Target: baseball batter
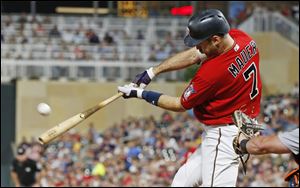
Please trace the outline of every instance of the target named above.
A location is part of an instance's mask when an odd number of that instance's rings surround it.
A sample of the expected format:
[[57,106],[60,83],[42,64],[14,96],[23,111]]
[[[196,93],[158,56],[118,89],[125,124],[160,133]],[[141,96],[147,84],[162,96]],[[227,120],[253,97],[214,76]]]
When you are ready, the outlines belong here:
[[[143,99],[152,104],[165,109],[180,112],[193,109],[196,117],[204,126],[205,131],[202,137],[202,143],[186,162],[178,171],[173,179],[172,186],[193,186],[197,185],[208,186],[236,186],[239,162],[238,156],[233,149],[232,142],[238,131],[237,127],[233,124],[232,115],[234,111],[239,109],[249,116],[254,118],[259,114],[260,110],[261,89],[262,87],[259,68],[259,52],[255,41],[243,31],[236,29],[231,29],[226,19],[220,10],[213,9],[209,9],[196,14],[191,17],[188,23],[188,32],[184,40],[184,44],[192,48],[179,53],[167,59],[159,65],[151,68],[136,76],[132,84],[118,87],[118,90],[124,94],[124,98],[130,98],[134,97]],[[163,72],[181,69],[197,63],[201,65],[186,89],[180,97],[173,97],[158,92],[143,90],[154,77]]]

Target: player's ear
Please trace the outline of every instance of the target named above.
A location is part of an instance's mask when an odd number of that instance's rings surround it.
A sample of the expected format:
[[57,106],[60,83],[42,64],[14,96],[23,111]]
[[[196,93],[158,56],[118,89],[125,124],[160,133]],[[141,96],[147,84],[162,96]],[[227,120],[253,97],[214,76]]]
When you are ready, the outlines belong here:
[[220,43],[223,37],[218,35],[213,35],[210,39],[212,43],[216,46]]

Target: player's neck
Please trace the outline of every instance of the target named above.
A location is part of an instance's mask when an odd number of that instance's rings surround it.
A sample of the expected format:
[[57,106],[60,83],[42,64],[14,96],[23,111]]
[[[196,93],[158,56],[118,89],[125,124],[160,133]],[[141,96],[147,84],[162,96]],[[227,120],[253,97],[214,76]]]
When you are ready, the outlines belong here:
[[234,39],[229,35],[228,36],[224,38],[224,39],[220,45],[220,54],[226,53],[228,51],[233,48],[233,47],[235,43]]

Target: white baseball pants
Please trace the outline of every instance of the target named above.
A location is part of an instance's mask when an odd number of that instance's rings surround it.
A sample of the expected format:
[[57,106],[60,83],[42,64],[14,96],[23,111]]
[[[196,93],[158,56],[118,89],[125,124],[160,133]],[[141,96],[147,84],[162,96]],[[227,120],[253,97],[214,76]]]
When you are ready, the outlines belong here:
[[204,126],[204,131],[202,135],[202,142],[198,149],[192,154],[184,165],[180,167],[174,178],[172,183],[172,187],[189,187],[194,186],[215,187],[235,187],[237,179],[238,174],[239,160],[238,155],[234,151],[232,144],[233,138],[237,135],[238,131],[237,127],[233,125],[223,125],[221,126]]

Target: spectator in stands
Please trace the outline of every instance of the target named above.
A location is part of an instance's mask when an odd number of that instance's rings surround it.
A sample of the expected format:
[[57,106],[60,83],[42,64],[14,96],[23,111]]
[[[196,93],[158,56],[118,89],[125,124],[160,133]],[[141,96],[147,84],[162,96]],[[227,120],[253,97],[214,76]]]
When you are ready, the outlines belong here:
[[47,24],[51,24],[52,22],[52,21],[50,17],[51,16],[45,16],[42,22],[42,23]]
[[22,12],[18,19],[18,23],[23,24],[27,22],[28,20],[27,19],[27,15],[24,11],[23,14]]
[[16,28],[14,23],[13,25],[10,17],[4,22],[4,26],[5,27],[1,28],[1,33],[2,31],[4,35],[7,36],[11,36],[16,34]]
[[156,59],[159,61],[161,61],[165,59],[169,56],[169,55],[168,51],[167,53],[164,47],[162,46],[160,46],[158,50],[156,52]]
[[57,25],[52,26],[54,27],[49,31],[49,38],[53,38],[52,37],[56,38],[60,38],[61,37],[61,33],[58,29]]
[[173,49],[175,45],[172,40],[173,40],[171,32],[168,32],[165,37],[165,40],[163,44],[161,45],[164,46],[165,50],[166,53],[171,54]]
[[[34,14],[33,16],[28,18],[28,22],[32,24],[35,23],[39,22],[38,21],[36,16]],[[44,22],[43,21],[43,23],[44,23]]]
[[28,43],[28,39],[24,34],[24,33],[23,31],[20,35],[19,42],[17,43],[24,44]]
[[73,42],[76,44],[81,44],[86,42],[84,41],[86,41],[84,36],[80,31],[78,28],[75,32],[74,36],[73,37]]
[[288,5],[285,4],[281,6],[281,11],[280,9],[281,14],[287,17],[290,17],[291,15],[291,10]]
[[[116,47],[113,47],[113,50],[111,59],[112,61],[116,61],[119,60],[119,55],[118,51]],[[137,59],[140,60],[141,62],[141,59]]]
[[180,39],[184,38],[186,31],[182,30],[180,30],[176,32],[175,39],[178,40],[182,40]]
[[152,44],[151,44],[149,48],[151,48],[149,50],[150,52],[148,57],[148,61],[157,61],[156,56],[156,45]]
[[92,44],[99,44],[100,42],[99,37],[93,32],[89,39],[89,42]]
[[36,24],[34,28],[34,29],[36,33],[39,37],[43,37],[45,33],[45,29],[42,23],[40,23],[40,22]]
[[68,44],[73,42],[73,37],[74,35],[71,29],[68,28],[66,29],[62,32],[62,40],[66,43]]
[[186,139],[185,137],[184,143],[185,144],[184,147],[185,149],[186,147],[186,151],[183,155],[181,163],[182,163],[182,164],[186,162],[187,160],[197,148],[198,144],[194,141],[192,140],[195,140],[189,137],[187,137]]
[[114,38],[107,32],[106,31],[104,38],[103,37],[104,42],[105,42],[110,45],[114,43]]
[[123,28],[120,32],[121,32],[120,36],[121,34],[121,39],[124,40],[130,40],[131,38],[128,34]]
[[142,30],[138,30],[136,39],[141,40],[143,40],[145,38],[143,34]]
[[74,51],[76,61],[77,60],[81,60],[85,59],[85,54],[84,49],[80,48],[80,46],[75,46]]
[[156,56],[156,52],[153,50],[151,50],[148,58],[148,61],[157,61]]
[[89,43],[94,44],[99,44],[100,43],[100,39],[99,38],[96,34],[92,29],[90,29],[86,32],[86,36],[89,42]]

